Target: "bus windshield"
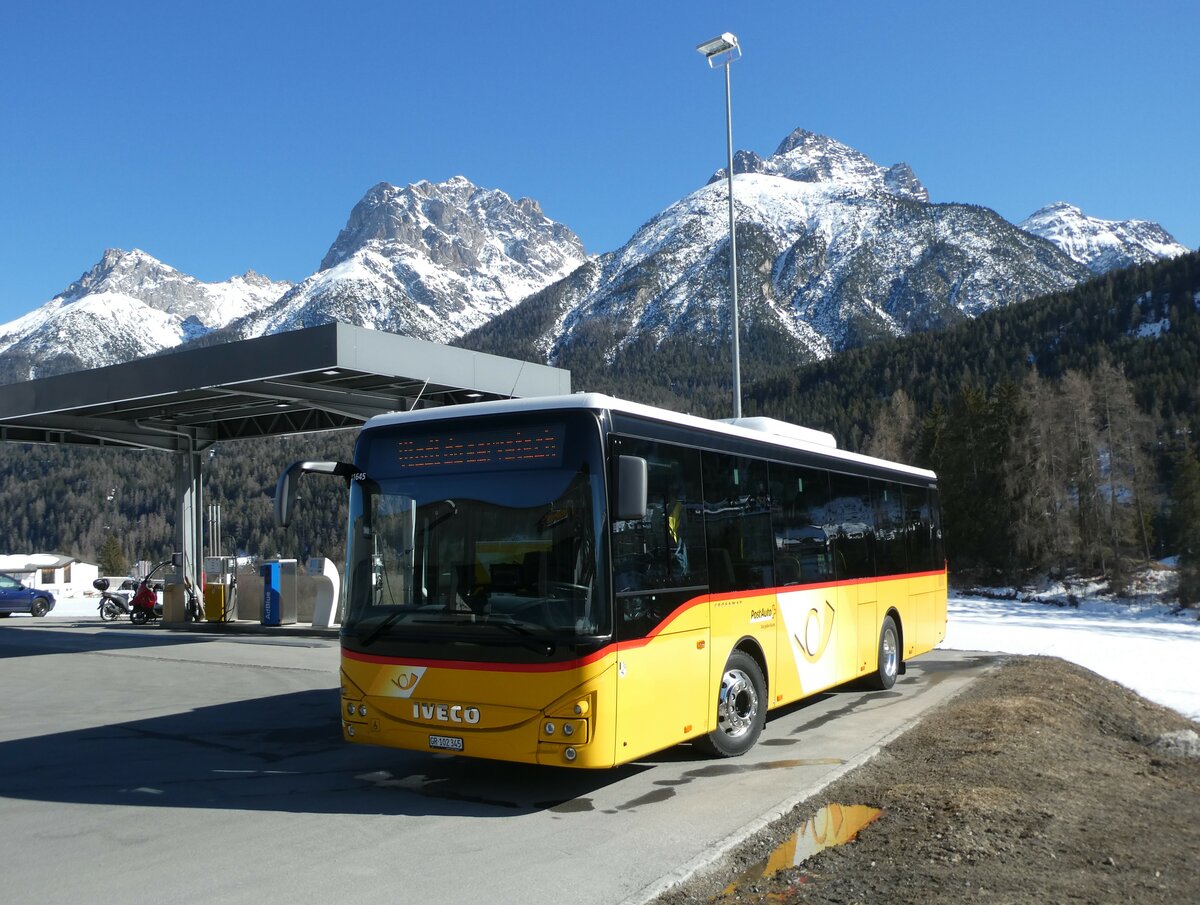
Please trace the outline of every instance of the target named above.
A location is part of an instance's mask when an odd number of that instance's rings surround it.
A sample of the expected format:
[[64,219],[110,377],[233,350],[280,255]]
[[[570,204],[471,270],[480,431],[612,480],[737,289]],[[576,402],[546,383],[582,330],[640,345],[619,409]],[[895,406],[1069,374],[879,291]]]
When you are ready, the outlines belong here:
[[605,571],[598,557],[599,519],[603,517],[603,484],[599,435],[594,418],[520,423],[510,418],[496,425],[475,421],[463,431],[437,422],[364,433],[356,459],[366,468],[351,487],[345,642],[368,650],[380,642],[426,642],[455,645],[455,655],[472,656],[461,646],[505,647],[522,652],[518,659],[552,657],[562,643],[610,634],[611,622]]

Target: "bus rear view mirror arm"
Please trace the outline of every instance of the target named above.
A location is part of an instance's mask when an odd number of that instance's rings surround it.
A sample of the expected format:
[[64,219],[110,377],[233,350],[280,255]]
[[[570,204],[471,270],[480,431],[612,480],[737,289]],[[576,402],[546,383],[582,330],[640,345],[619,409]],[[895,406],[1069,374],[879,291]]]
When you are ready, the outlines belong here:
[[277,525],[284,528],[289,525],[296,498],[297,489],[300,477],[307,473],[331,475],[344,478],[348,485],[356,469],[351,463],[328,461],[296,461],[281,474],[277,484],[275,495],[275,513]]
[[648,474],[646,458],[621,455],[618,460],[616,520],[634,521],[644,519],[647,510]]

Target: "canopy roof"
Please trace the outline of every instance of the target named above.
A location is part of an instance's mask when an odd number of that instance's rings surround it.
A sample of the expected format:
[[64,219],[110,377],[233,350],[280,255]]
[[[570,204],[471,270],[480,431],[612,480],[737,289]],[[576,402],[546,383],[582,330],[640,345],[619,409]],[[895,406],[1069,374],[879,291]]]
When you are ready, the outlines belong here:
[[355,427],[380,413],[472,401],[570,393],[569,371],[337,323],[259,338],[174,352],[117,365],[0,386],[0,441],[131,447],[193,453],[219,441]]

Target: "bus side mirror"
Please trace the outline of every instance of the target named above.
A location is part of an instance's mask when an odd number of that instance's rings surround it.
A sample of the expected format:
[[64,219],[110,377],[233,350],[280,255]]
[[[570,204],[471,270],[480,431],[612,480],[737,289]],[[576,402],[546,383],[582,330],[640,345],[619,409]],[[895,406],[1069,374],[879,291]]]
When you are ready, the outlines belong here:
[[616,510],[614,520],[639,520],[645,518],[647,509],[648,470],[646,459],[639,457],[620,455],[618,459],[617,492]]
[[277,483],[275,495],[275,513],[277,526],[288,527],[295,502],[299,478],[306,473],[324,474],[340,476],[346,479],[348,483],[355,470],[351,463],[324,461],[298,461],[289,466],[281,475]]

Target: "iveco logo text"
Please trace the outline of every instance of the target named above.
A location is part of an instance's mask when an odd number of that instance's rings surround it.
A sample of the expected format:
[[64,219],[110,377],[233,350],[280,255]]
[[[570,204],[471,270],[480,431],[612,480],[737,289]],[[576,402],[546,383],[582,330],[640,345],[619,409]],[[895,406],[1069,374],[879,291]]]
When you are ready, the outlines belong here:
[[752,623],[772,620],[774,617],[774,613],[773,609],[769,608],[767,609],[752,609],[750,615],[750,620]]
[[412,706],[413,717],[418,719],[433,720],[442,722],[455,723],[478,724],[481,718],[480,710],[474,707],[458,705],[415,703]]

